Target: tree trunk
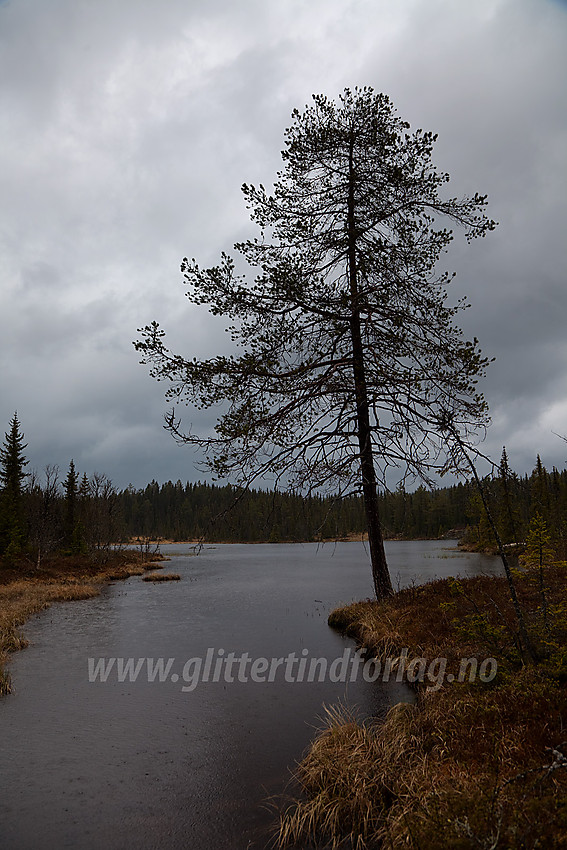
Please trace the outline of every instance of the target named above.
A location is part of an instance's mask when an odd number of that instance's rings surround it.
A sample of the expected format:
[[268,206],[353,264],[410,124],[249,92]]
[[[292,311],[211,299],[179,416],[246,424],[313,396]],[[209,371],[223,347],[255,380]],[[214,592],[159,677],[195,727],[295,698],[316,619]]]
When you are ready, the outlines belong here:
[[351,137],[349,166],[348,222],[348,268],[351,312],[350,323],[357,418],[357,426],[363,494],[367,524],[373,581],[376,597],[380,599],[393,595],[393,589],[385,555],[383,537],[381,528],[370,424],[370,419],[361,329],[357,275],[355,207],[354,190],[353,141]]

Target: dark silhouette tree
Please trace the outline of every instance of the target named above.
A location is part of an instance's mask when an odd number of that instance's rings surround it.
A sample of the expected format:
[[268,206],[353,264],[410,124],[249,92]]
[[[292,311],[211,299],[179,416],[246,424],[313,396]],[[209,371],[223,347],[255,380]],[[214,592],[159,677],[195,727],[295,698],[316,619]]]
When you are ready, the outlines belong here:
[[549,475],[545,467],[542,463],[539,453],[536,459],[536,465],[532,473],[532,486],[531,490],[532,502],[532,514],[540,513],[546,521],[549,517],[550,503]]
[[10,556],[16,555],[20,553],[25,541],[25,533],[22,498],[23,483],[26,477],[25,468],[28,463],[24,453],[26,447],[16,411],[10,423],[10,429],[5,435],[3,445],[0,449],[0,485],[2,489],[0,500],[0,551]]
[[334,492],[340,495],[363,492],[375,591],[378,598],[393,592],[384,552],[377,488],[392,467],[423,479],[455,468],[444,452],[444,435],[438,425],[440,411],[450,411],[452,422],[465,441],[486,422],[486,405],[474,386],[486,365],[475,340],[467,343],[452,319],[464,305],[446,306],[446,287],[453,275],[434,272],[437,261],[454,237],[441,220],[463,226],[469,239],[484,235],[496,225],[484,215],[486,197],[442,198],[442,191],[449,178],[431,164],[435,135],[421,130],[411,133],[386,96],[367,88],[343,91],[338,104],[318,94],[311,107],[293,113],[273,193],[245,184],[242,189],[260,236],[234,246],[257,275],[252,283],[236,273],[235,262],[224,253],[219,266],[202,270],[193,259],[182,262],[189,300],[228,320],[233,341],[243,350],[238,356],[219,356],[199,362],[172,353],[164,346],[164,333],[156,322],[140,330],[143,338],[134,344],[154,377],[172,382],[166,397],[205,408],[224,405],[212,435],[187,434],[173,408],[166,416],[167,427],[179,441],[203,448],[209,468],[220,478],[235,478],[244,485],[271,476],[275,483],[298,492]]
[[66,511],[66,515],[65,519],[66,525],[66,531],[68,538],[70,538],[76,522],[76,508],[78,488],[78,479],[73,458],[69,464],[68,472],[64,484],[64,488]]
[[498,470],[499,484],[499,528],[502,539],[504,543],[513,543],[518,542],[518,527],[519,523],[511,492],[512,484],[516,484],[514,474],[511,472],[505,447],[503,447],[501,458]]
[[64,518],[65,540],[66,548],[69,554],[81,554],[86,551],[85,534],[85,530],[79,516],[79,481],[73,458],[70,462],[67,475],[64,484],[64,491],[65,507]]

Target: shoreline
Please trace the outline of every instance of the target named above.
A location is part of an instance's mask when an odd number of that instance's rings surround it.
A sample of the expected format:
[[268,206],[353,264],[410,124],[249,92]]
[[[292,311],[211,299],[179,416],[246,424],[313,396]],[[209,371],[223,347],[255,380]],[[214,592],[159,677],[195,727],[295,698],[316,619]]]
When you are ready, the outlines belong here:
[[[141,546],[148,547],[156,547],[162,545],[180,545],[203,546],[226,545],[299,545],[311,543],[320,545],[334,543],[368,542],[368,536],[366,532],[362,534],[354,534],[336,538],[332,537],[319,540],[281,540],[276,542],[270,539],[254,541],[214,540],[197,540],[193,539],[183,540],[175,540],[167,538],[154,538],[143,540],[132,538],[128,541],[118,545],[133,547],[139,551]],[[385,537],[384,542],[392,543],[397,542],[422,542],[429,541],[436,542],[460,540],[457,536],[445,536],[439,537]],[[476,552],[476,549],[466,549],[462,547],[464,551]]]
[[185,545],[200,546],[223,545],[282,545],[314,543],[318,544],[336,542],[365,542],[369,539],[366,533],[363,535],[356,535],[337,538],[326,538],[322,540],[287,540],[275,541],[267,539],[254,541],[214,540],[198,540],[194,539],[182,540],[175,540],[167,538],[154,538],[142,541],[132,538],[124,545],[136,547],[139,551],[141,545],[150,547],[164,545]]
[[32,616],[48,608],[52,603],[81,600],[98,596],[104,587],[114,581],[124,580],[135,575],[141,576],[150,569],[160,569],[158,562],[166,559],[157,553],[148,559],[130,550],[112,553],[106,563],[99,563],[85,556],[66,556],[45,558],[40,569],[34,568],[24,563],[12,568],[0,565],[0,698],[13,692],[11,676],[7,668],[12,653],[25,648],[30,644],[20,629]]
[[[567,846],[567,768],[567,747],[565,729],[567,718],[567,617],[562,606],[567,590],[565,567],[546,567],[548,603],[557,613],[550,627],[541,632],[542,616],[534,573],[516,579],[520,599],[542,654],[537,666],[523,663],[515,645],[515,621],[504,577],[481,576],[459,580],[449,578],[402,590],[384,602],[359,602],[336,609],[329,615],[329,626],[351,637],[379,663],[394,655],[406,672],[416,703],[395,705],[381,722],[360,720],[341,706],[328,708],[326,722],[296,770],[294,796],[280,808],[278,847],[345,846],[366,850],[378,846],[440,850],[450,847],[534,848]],[[441,687],[430,688],[428,680],[411,683],[408,670],[413,662],[446,660],[448,671],[457,671],[462,660],[490,658],[497,661],[497,674],[492,681],[445,679]]]

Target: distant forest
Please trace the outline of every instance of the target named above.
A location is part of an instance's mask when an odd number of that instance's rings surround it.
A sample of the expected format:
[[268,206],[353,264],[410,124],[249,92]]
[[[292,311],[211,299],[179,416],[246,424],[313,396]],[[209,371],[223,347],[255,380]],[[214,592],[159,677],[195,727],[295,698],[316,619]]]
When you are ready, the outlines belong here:
[[[141,490],[130,488],[117,494],[124,528],[129,536],[161,537],[174,540],[205,538],[212,541],[255,542],[297,541],[339,538],[362,534],[366,528],[362,498],[352,497],[340,501],[321,497],[304,498],[284,493],[252,490],[240,496],[237,489],[229,485],[167,483],[160,485],[154,481]],[[409,493],[401,486],[394,492],[380,493],[381,517],[386,538],[438,538],[453,533],[466,536],[468,542],[481,549],[493,547],[494,542],[477,488],[473,482],[467,482],[431,491],[422,486]],[[521,477],[510,471],[505,450],[497,473],[484,479],[482,484],[503,543],[522,542],[526,537],[530,523],[537,514],[543,518],[555,543],[564,549],[567,536],[567,470],[546,470],[538,456],[532,474]]]
[[[173,540],[205,538],[212,541],[259,542],[307,541],[362,535],[365,530],[364,504],[361,497],[351,497],[339,500],[328,497],[303,497],[282,492],[251,490],[243,494],[231,485],[220,486],[203,483],[187,484],[167,482],[161,485],[154,481],[143,489],[135,490],[130,488],[118,494],[122,516],[128,536],[160,537]],[[469,484],[458,485],[431,492],[422,487],[411,493],[401,490],[380,496],[382,515],[386,536],[417,537],[439,537],[458,527],[462,528],[475,519],[469,508],[473,491]]]
[[[105,474],[81,475],[71,460],[64,480],[55,466],[47,466],[42,476],[28,470],[24,437],[16,414],[0,448],[0,555],[5,563],[19,556],[32,557],[38,565],[48,553],[75,554],[109,552],[117,543],[134,539],[205,540],[216,542],[288,542],[346,538],[363,535],[366,525],[362,498],[354,496],[340,500],[321,496],[306,497],[275,491],[251,490],[244,492],[229,484],[152,482],[143,488],[118,491]],[[509,469],[505,449],[495,473],[482,479],[482,488],[503,543],[525,542],[532,522],[537,522],[560,557],[567,558],[567,470],[545,469],[538,455],[532,474],[521,477]],[[420,487],[410,493],[401,486],[394,492],[380,493],[381,518],[385,538],[433,538],[462,535],[471,546],[488,550],[495,544],[477,486],[471,481],[433,490]]]

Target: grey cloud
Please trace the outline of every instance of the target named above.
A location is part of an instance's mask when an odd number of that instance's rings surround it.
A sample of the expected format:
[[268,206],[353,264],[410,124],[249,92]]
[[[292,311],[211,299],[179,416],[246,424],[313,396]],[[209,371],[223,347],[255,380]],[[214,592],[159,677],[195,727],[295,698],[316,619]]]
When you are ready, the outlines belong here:
[[[187,303],[178,264],[185,254],[206,265],[216,262],[219,252],[252,232],[238,187],[244,182],[270,184],[280,163],[279,152],[292,107],[305,105],[314,91],[336,96],[344,85],[368,84],[389,93],[404,119],[439,133],[437,160],[451,175],[450,192],[488,192],[498,231],[471,247],[458,237],[446,263],[458,271],[451,297],[468,296],[472,304],[461,320],[468,336],[477,335],[486,353],[497,357],[483,385],[495,420],[484,447],[497,458],[504,441],[519,472],[529,471],[539,450],[548,466],[564,464],[564,447],[551,430],[567,431],[566,345],[563,325],[567,304],[564,251],[567,130],[564,89],[567,24],[566,5],[550,0],[481,0],[474,4],[418,0],[396,5],[384,0],[223,3],[135,0],[112,4],[23,1],[0,5],[0,252],[0,354],[3,366],[0,388],[0,431],[18,407],[35,466],[74,459],[81,469],[105,471],[122,486],[155,479],[203,477],[193,466],[194,456],[176,446],[163,429],[163,386],[150,380],[131,344],[138,328],[155,318],[166,328],[171,347],[190,356],[208,356],[229,346],[218,321]],[[209,429],[213,419],[186,410],[185,420]]]

